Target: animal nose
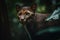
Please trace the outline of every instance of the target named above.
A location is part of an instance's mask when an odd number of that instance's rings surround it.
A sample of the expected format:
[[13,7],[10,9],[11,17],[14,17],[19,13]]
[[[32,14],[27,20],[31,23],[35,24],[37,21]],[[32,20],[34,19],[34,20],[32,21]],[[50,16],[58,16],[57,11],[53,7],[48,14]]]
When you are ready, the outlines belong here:
[[25,19],[21,19],[22,23],[24,20]]

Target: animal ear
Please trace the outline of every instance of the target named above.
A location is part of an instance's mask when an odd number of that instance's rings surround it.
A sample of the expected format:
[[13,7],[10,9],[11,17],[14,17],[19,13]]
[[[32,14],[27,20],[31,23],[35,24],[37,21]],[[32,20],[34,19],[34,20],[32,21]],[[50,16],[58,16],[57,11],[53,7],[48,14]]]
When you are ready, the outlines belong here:
[[19,11],[21,7],[18,5],[16,5],[16,7],[17,13]]
[[35,3],[31,5],[31,9],[32,9],[34,13],[37,8],[37,4]]
[[17,12],[20,10],[23,5],[23,3],[16,3],[16,8]]

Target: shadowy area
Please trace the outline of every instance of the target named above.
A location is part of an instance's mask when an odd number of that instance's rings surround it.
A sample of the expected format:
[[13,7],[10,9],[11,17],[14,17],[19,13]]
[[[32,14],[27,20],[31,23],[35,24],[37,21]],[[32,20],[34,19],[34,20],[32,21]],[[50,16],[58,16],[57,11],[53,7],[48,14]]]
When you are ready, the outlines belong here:
[[[20,3],[20,5],[23,5],[24,4],[24,5],[29,5],[29,6],[36,2],[37,3],[37,6],[38,6],[36,12],[38,12],[38,13],[50,13],[51,14],[53,13],[54,10],[57,8],[57,5],[59,5],[60,2],[60,0],[57,0],[55,1],[55,0],[2,0],[2,1],[0,1],[0,4],[1,6],[0,7],[2,8],[0,9],[1,13],[0,13],[1,15],[0,15],[0,18],[1,18],[1,25],[0,26],[1,26],[1,30],[3,31],[1,33],[2,34],[1,37],[2,37],[2,40],[5,40],[6,39],[6,40],[10,40],[11,39],[11,40],[29,40],[28,36],[26,36],[27,35],[23,27],[23,28],[21,23],[20,24],[17,16],[17,12],[16,12],[16,3]],[[44,30],[43,33],[42,33],[42,31],[38,31],[41,32],[42,34],[39,33],[37,36],[33,38],[34,40],[56,40],[57,39],[57,40],[60,40],[60,31],[56,31],[57,32],[51,33],[53,30],[52,31],[50,30],[51,32],[45,32]],[[37,38],[37,39],[34,39],[34,38]],[[52,28],[51,29],[52,29]],[[45,32],[45,33],[44,32]]]

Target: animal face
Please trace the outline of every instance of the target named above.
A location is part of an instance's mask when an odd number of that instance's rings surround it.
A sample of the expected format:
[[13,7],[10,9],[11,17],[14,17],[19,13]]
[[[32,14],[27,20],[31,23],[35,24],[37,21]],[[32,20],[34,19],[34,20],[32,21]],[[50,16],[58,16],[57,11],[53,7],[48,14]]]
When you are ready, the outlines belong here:
[[[19,7],[18,5],[16,8],[17,8],[17,16],[18,16],[20,22],[26,22],[28,18],[29,19],[34,14],[34,11],[35,11],[34,8],[32,8],[32,6],[23,6],[23,7]],[[35,9],[36,9],[36,8]]]
[[20,10],[19,10],[17,15],[18,15],[20,21],[24,21],[25,22],[28,18],[34,14],[30,8],[28,7],[24,7]]

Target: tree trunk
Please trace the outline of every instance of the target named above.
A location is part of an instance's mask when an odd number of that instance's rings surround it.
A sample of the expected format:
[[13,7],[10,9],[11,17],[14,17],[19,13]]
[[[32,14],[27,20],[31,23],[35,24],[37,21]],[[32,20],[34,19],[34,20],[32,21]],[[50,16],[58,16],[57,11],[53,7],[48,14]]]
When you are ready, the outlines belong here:
[[0,34],[1,32],[1,40],[10,40],[10,35],[9,31],[10,33],[9,26],[8,16],[7,9],[7,5],[5,4],[5,0],[1,0],[0,3],[0,10],[1,14],[0,12],[0,17],[1,25],[0,23],[1,30]]

